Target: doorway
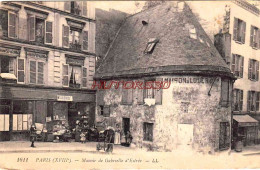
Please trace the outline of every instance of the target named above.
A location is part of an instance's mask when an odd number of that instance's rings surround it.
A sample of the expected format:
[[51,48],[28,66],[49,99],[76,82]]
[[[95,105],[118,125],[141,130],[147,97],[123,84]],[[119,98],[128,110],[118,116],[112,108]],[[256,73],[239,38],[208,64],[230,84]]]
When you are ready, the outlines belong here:
[[126,134],[129,130],[130,132],[130,118],[123,118],[123,124],[122,125],[124,134]]

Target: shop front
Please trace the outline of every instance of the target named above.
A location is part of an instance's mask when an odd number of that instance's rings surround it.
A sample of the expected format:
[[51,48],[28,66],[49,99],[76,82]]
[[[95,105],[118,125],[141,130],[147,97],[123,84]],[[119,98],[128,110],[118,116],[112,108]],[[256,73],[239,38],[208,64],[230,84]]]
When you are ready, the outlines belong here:
[[258,121],[248,115],[234,115],[233,118],[233,130],[234,142],[239,141],[237,140],[242,140],[244,146],[247,146],[257,144],[258,136]]
[[60,131],[68,131],[72,132],[76,127],[78,120],[84,115],[87,121],[88,126],[92,127],[94,125],[95,115],[95,91],[89,90],[62,89],[60,88],[48,88],[44,87],[40,88],[30,87],[23,85],[15,85],[11,86],[7,85],[2,85],[0,88],[0,141],[17,140],[29,140],[29,130],[32,124],[36,125],[37,130],[38,130],[45,134],[40,138],[46,142],[49,136],[49,140],[53,140],[59,135]]

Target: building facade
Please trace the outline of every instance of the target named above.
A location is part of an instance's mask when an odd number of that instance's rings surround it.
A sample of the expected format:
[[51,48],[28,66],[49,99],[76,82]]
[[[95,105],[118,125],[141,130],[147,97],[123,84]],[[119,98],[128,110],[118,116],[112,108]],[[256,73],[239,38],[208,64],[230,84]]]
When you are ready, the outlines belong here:
[[[122,140],[129,130],[133,137],[133,143],[139,147],[143,147],[153,150],[172,151],[176,149],[187,148],[203,152],[209,153],[230,148],[231,116],[231,107],[230,103],[232,86],[234,80],[230,70],[194,16],[187,4],[179,2],[166,2],[143,11],[127,18],[125,22],[121,27],[108,53],[101,62],[100,66],[97,70],[94,78],[96,81],[93,86],[97,88],[97,102],[96,123],[104,126],[121,127],[122,134]],[[165,88],[155,88],[158,84],[165,85]]]
[[90,2],[82,1],[72,2],[1,2],[0,11],[0,61],[1,65],[0,104],[0,140],[21,140],[28,139],[29,126],[33,123],[42,123],[45,127],[48,122],[57,119],[61,119],[66,120],[72,129],[75,125],[75,118],[81,114],[88,114],[90,126],[94,124],[95,108],[95,91],[90,88],[92,84],[95,70],[95,9]]
[[[218,50],[229,66],[232,72],[237,79],[234,84],[233,95],[233,143],[238,139],[236,138],[242,137],[245,146],[259,143],[259,130],[260,112],[259,107],[260,93],[259,69],[260,41],[259,37],[260,33],[259,31],[260,25],[259,8],[253,4],[251,4],[247,1],[243,0],[238,0],[231,2],[219,2],[214,4],[218,10],[214,11],[211,10],[212,4],[204,6],[205,11],[210,10],[212,16],[219,19],[215,20],[215,23],[208,19],[208,24],[214,25],[216,27],[209,28],[213,30],[208,34],[215,34],[215,45]],[[194,11],[197,11],[200,16],[203,17],[199,11],[198,4],[192,4]]]

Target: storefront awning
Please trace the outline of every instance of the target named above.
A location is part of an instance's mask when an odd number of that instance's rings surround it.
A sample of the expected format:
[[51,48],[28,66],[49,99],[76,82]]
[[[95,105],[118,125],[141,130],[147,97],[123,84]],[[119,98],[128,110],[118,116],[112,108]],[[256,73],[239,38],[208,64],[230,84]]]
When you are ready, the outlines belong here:
[[246,115],[235,115],[234,114],[233,119],[238,122],[238,126],[258,126],[258,121],[251,117],[252,116]]
[[2,73],[1,72],[0,77],[4,79],[16,80],[17,79],[15,75],[10,73]]

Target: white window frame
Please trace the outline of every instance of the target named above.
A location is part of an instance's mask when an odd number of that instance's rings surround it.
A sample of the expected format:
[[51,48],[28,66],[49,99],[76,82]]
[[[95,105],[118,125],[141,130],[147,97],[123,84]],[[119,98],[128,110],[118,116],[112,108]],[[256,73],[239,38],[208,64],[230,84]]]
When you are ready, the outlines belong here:
[[[17,58],[17,62],[16,66],[17,70],[17,84],[25,84],[26,80],[26,64],[25,66],[26,63],[24,58]],[[19,76],[19,71],[23,71],[24,73],[24,82],[18,82],[18,77],[19,79],[18,74]],[[21,59],[24,61],[24,69],[23,70],[19,70],[19,65],[18,60]]]
[[[45,75],[45,61],[41,60],[33,59],[29,59],[29,76],[28,74],[29,78],[29,84],[38,85],[44,85],[45,83],[45,77],[44,79]],[[31,69],[30,64],[31,61],[35,61],[36,63],[36,83],[31,83],[30,76]],[[38,84],[38,62],[43,62],[43,84]]]

